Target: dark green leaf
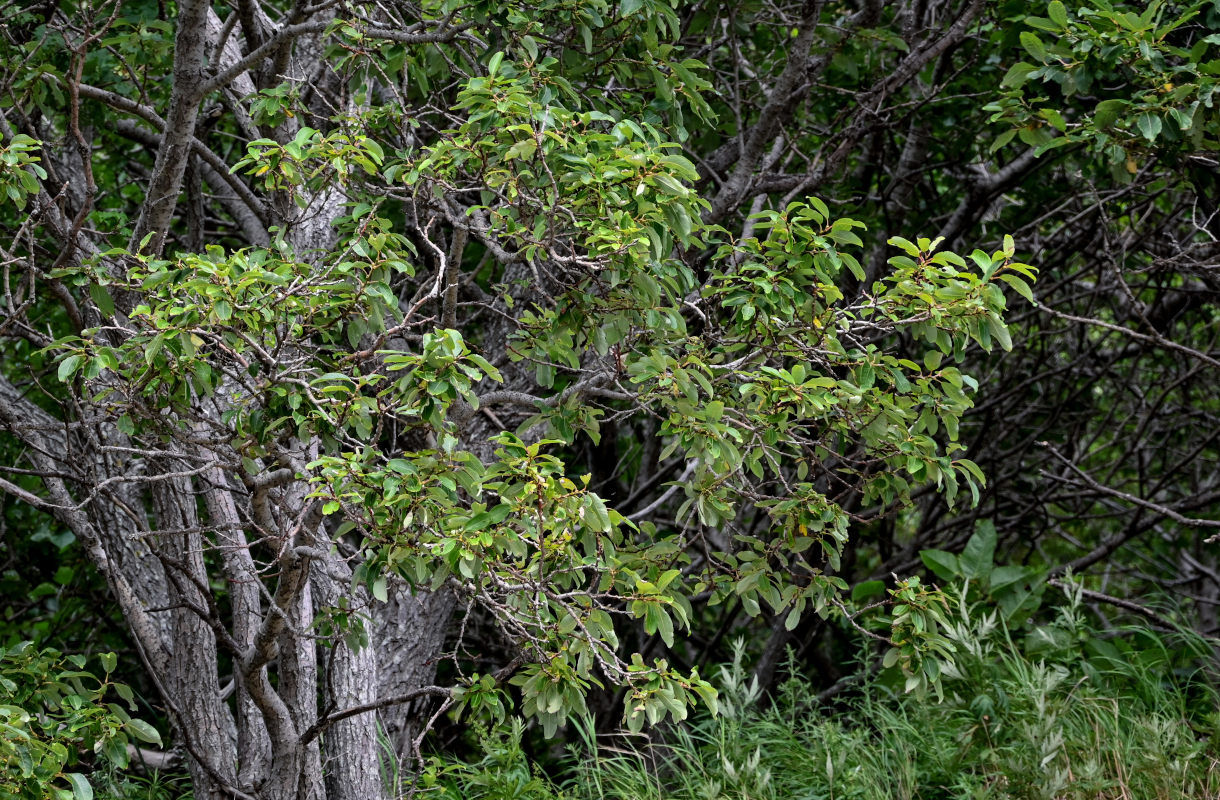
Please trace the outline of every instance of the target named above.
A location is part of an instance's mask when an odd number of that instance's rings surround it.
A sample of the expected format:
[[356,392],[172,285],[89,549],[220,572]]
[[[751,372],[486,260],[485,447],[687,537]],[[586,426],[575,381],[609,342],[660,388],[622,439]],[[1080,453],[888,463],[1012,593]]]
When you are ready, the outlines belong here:
[[946,581],[955,579],[962,575],[957,556],[945,551],[932,549],[920,551],[920,556],[925,566],[938,577]]
[[976,525],[976,529],[960,556],[960,566],[962,575],[971,579],[983,579],[988,577],[992,569],[997,539],[996,531],[993,523],[989,520],[981,520]]
[[1094,124],[1099,128],[1106,128],[1112,126],[1114,123],[1129,105],[1128,101],[1117,99],[1110,99],[1098,103],[1094,109],[1093,116]]
[[855,586],[852,591],[851,598],[854,602],[857,602],[884,595],[886,586],[884,581],[877,580],[863,582]]
[[92,787],[83,774],[74,773],[65,773],[64,776],[72,786],[72,792],[74,800],[92,800],[94,795]]

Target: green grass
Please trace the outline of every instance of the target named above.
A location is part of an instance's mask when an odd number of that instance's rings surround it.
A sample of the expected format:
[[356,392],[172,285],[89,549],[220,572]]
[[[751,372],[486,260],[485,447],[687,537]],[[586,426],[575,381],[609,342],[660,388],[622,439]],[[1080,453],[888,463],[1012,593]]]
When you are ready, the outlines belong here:
[[1211,644],[1193,636],[1134,630],[1120,637],[1101,638],[1083,624],[1077,609],[1069,605],[1055,622],[1016,638],[992,617],[962,612],[950,633],[959,651],[955,669],[944,681],[944,701],[898,694],[887,688],[884,677],[870,683],[851,701],[832,710],[819,705],[807,681],[789,679],[765,710],[740,658],[720,672],[722,712],[653,735],[653,743],[621,737],[594,743],[590,724],[576,726],[584,744],[575,746],[567,766],[552,780],[528,763],[520,748],[520,726],[484,739],[485,758],[477,764],[435,763],[432,777],[433,796],[456,800],[938,800],[1206,800],[1220,797],[1220,739],[1217,734],[1218,696],[1201,664],[1211,662]]

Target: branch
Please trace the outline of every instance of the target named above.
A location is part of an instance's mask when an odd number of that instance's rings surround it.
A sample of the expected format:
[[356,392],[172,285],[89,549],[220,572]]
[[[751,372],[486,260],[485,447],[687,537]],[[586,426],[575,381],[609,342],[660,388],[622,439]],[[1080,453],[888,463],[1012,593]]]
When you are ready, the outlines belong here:
[[1071,322],[1090,325],[1121,333],[1137,340],[1153,343],[1163,347],[1181,352],[1200,360],[1212,366],[1220,368],[1220,361],[1206,353],[1177,343],[1160,335],[1151,335],[1139,333],[1124,326],[1114,324],[1091,318],[1075,316],[1062,312],[1039,303],[1033,303],[1036,307],[1055,317]]
[[1060,453],[1049,442],[1041,441],[1037,445],[1045,448],[1074,472],[1089,486],[1098,492],[1121,499],[1132,504],[1155,512],[1184,526],[1220,529],[1220,521],[1186,517],[1173,509],[1144,499],[1137,496],[1102,485]]
[[23,392],[7,378],[0,377],[0,427],[7,431],[24,444],[50,459],[63,460],[67,448],[62,436],[64,424],[25,397]]
[[748,189],[753,172],[768,145],[775,137],[775,133],[794,105],[792,96],[799,80],[806,70],[806,62],[818,24],[822,3],[807,1],[801,22],[801,30],[791,47],[786,65],[771,91],[769,100],[760,113],[759,118],[743,145],[735,169],[721,187],[704,218],[706,222],[722,219]]
[[628,520],[637,521],[645,517],[668,501],[677,491],[682,486],[682,482],[688,479],[698,465],[698,461],[696,460],[689,463],[682,475],[663,493],[654,501],[647,506],[627,516]]
[[600,388],[600,384],[607,382],[610,376],[603,372],[592,375],[568,387],[560,393],[546,398],[541,398],[524,391],[514,390],[495,390],[477,397],[479,408],[501,405],[516,405],[536,410],[540,406],[552,408],[575,395],[592,395],[619,400],[629,400],[634,398],[630,395]]
[[[265,246],[270,242],[263,205],[244,183],[226,169],[217,169],[212,160],[220,162],[219,158],[200,141],[194,140],[195,152],[200,159],[199,167],[203,178],[213,189],[218,190],[215,199],[234,220],[249,243],[258,246]],[[117,133],[154,150],[160,146],[161,137],[133,120],[119,118],[113,126]],[[231,193],[225,191],[225,187],[232,189]]]
[[1082,597],[1101,602],[1135,613],[1160,624],[1171,630],[1177,630],[1180,626],[1156,612],[1146,607],[1130,601],[1080,587],[1054,578],[1046,580],[1048,584],[1070,592],[1079,592]]
[[448,698],[452,698],[452,689],[436,686],[427,686],[404,694],[354,706],[329,714],[316,722],[300,736],[301,745],[307,745],[334,724],[350,717],[384,708],[409,702],[424,696]]
[[501,405],[515,405],[536,410],[539,405],[547,405],[547,399],[537,397],[527,392],[515,390],[496,390],[487,393],[477,398],[479,408],[486,408]]
[[928,64],[962,40],[984,6],[983,0],[972,0],[970,4],[944,34],[928,45],[913,52],[903,59],[889,76],[867,93],[859,102],[852,121],[839,136],[839,144],[815,171],[808,176],[806,184],[815,186],[835,172],[856,146],[871,120],[875,119],[884,100],[911,80]]
[[[313,21],[284,26],[276,31],[258,47],[236,62],[207,80],[202,87],[204,94],[225,87],[240,75],[270,56],[284,43],[305,35],[323,32],[331,25],[332,21]],[[362,31],[364,36],[407,44],[438,43],[451,41],[473,24],[469,23],[430,33],[413,33],[372,26]]]
[[36,495],[7,480],[0,478],[0,491],[10,494],[35,508],[48,512],[52,511],[54,507]]
[[457,324],[456,316],[457,312],[460,265],[461,260],[467,241],[468,235],[465,228],[456,227],[452,235],[451,248],[448,259],[445,279],[446,283],[443,297],[442,310],[442,327],[448,329],[456,328]]
[[[972,219],[986,210],[990,201],[995,197],[1011,189],[1039,166],[1047,162],[1039,161],[1038,148],[1031,147],[994,173],[986,173],[971,184],[961,201],[941,230],[939,236],[952,243]],[[1077,149],[1069,146],[1068,150]]]

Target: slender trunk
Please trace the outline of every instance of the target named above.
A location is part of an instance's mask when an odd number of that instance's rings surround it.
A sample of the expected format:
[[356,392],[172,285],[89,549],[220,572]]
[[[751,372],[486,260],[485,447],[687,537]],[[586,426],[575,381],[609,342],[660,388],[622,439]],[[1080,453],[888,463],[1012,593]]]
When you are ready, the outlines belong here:
[[169,109],[165,117],[166,125],[149,184],[144,205],[133,235],[132,246],[138,248],[146,236],[151,237],[143,249],[150,253],[160,253],[177,205],[191,151],[191,144],[201,99],[200,88],[204,81],[209,38],[207,22],[211,6],[207,0],[179,0],[176,28],[173,79]]

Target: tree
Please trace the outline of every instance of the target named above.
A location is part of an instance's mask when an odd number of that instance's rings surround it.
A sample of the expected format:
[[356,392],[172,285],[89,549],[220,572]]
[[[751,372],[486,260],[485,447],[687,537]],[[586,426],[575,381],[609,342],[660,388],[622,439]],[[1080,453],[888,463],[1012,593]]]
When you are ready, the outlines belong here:
[[[1047,148],[1059,127],[1042,100],[1000,96],[990,111],[973,95],[1035,76],[1012,63],[1038,47],[1011,26],[1026,4],[966,2],[671,4],[654,0],[317,4],[183,0],[177,4],[55,5],[5,12],[3,152],[6,380],[0,383],[0,423],[22,450],[0,487],[69,528],[109,584],[187,754],[198,797],[385,797],[378,763],[409,756],[441,713],[502,714],[508,688],[549,731],[597,690],[621,686],[628,726],[683,715],[696,697],[715,702],[679,632],[711,629],[699,646],[713,647],[737,616],[763,617],[772,630],[763,662],[773,664],[792,634],[843,608],[844,577],[913,570],[918,547],[966,541],[976,515],[946,516],[944,499],[979,498],[983,472],[960,451],[969,437],[999,475],[983,501],[1001,520],[1029,466],[1006,467],[1003,447],[1028,444],[1022,360],[982,409],[1004,423],[999,436],[967,418],[981,369],[969,346],[1010,348],[1004,291],[1029,299],[1034,270],[1017,261],[1011,238],[962,258],[949,249],[985,224],[1011,224],[1048,270],[1064,267],[1042,210],[1079,193],[1074,169],[1086,143]],[[916,689],[937,677],[936,597],[915,579],[892,583],[894,662]],[[1074,302],[1081,284],[1065,277],[1051,285]],[[1093,209],[1128,209],[1120,188]],[[1034,216],[1004,200],[1020,188]],[[1180,224],[1179,192],[1163,217]]]

